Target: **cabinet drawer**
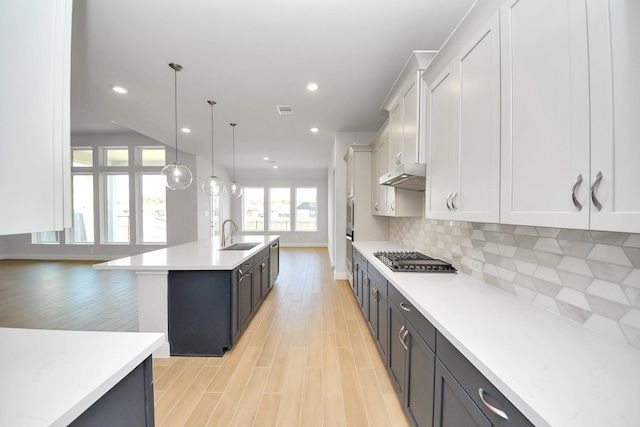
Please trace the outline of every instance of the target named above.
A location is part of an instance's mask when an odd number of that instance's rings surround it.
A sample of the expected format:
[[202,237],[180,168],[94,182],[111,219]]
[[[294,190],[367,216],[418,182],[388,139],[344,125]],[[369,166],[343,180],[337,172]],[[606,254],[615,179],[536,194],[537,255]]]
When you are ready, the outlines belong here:
[[[437,356],[469,395],[469,396],[491,422],[495,427],[508,426],[533,426],[533,424],[485,377],[443,336],[438,331],[437,336]],[[489,408],[488,404],[492,406],[497,410],[501,410],[508,419],[504,418]],[[482,400],[480,396],[480,389],[483,389],[483,394],[486,404]]]
[[253,257],[253,264],[258,266],[259,262],[265,261],[264,260],[264,258],[269,256],[269,252],[270,250],[269,245],[255,255]]
[[390,282],[388,285],[388,297],[402,312],[405,317],[411,324],[429,347],[435,352],[436,346],[436,329]]

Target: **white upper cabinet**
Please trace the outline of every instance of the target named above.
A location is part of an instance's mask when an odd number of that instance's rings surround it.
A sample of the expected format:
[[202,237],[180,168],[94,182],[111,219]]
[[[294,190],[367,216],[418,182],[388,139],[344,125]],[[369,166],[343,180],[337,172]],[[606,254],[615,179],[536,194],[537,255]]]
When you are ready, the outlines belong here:
[[585,205],[591,204],[591,229],[640,233],[640,83],[637,76],[640,65],[640,3],[636,0],[589,0],[587,6],[588,13],[591,104],[591,179],[592,191],[586,183],[581,195]]
[[424,163],[422,130],[421,125],[424,121],[421,117],[424,113],[424,91],[422,84],[421,74],[438,52],[432,51],[414,51],[381,107],[389,112],[389,134],[387,166],[387,173],[402,164]]
[[589,228],[588,190],[589,172],[589,80],[586,9],[584,0],[510,0],[501,7],[502,58],[501,63],[502,92],[501,223],[571,228]]
[[499,222],[500,173],[500,83],[499,79],[500,61],[499,21],[497,12],[491,19],[464,47],[451,66],[431,82],[427,82],[429,96],[428,145],[428,176],[426,218],[489,222]]
[[4,206],[0,211],[0,235],[59,230],[71,226],[70,169],[70,73],[72,0],[54,0],[4,1],[0,2],[0,53],[5,64],[0,81],[0,157],[2,164],[0,171],[0,198]]

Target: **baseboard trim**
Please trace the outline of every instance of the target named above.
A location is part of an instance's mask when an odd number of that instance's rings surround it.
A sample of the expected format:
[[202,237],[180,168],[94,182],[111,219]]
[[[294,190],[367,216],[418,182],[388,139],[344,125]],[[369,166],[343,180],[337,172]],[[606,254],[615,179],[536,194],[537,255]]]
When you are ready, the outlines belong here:
[[334,272],[334,280],[348,280],[347,273],[345,272]]
[[109,261],[129,256],[130,255],[112,256],[84,254],[58,254],[60,255],[52,254],[6,254],[1,259],[47,260],[53,260],[58,261],[62,260],[81,261],[98,261],[100,262]]

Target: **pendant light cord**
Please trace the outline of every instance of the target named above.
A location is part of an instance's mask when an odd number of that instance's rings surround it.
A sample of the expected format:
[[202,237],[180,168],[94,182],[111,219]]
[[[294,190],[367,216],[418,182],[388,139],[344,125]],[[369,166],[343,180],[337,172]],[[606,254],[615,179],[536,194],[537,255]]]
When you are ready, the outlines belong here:
[[178,162],[178,128],[177,105],[177,71],[178,70],[174,69],[174,105],[175,127],[175,161]]
[[216,101],[208,101],[211,107],[211,150],[212,166],[211,171],[212,171],[211,175],[215,177],[214,170],[215,167],[214,162],[214,115],[213,108],[216,103],[214,102]]
[[233,145],[232,146],[233,166],[233,179],[234,183],[236,181],[235,170],[236,169],[235,164],[235,128],[237,124],[233,123],[231,123],[232,129],[233,129],[232,138]]

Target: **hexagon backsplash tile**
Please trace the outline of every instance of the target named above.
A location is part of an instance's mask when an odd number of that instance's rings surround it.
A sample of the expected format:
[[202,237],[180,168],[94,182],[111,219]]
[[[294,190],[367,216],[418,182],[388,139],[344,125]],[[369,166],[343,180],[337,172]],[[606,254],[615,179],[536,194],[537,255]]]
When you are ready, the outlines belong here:
[[421,218],[391,218],[391,240],[407,247],[449,261],[463,274],[468,274],[514,295],[519,298],[606,334],[616,339],[625,340],[629,344],[640,349],[640,235],[620,233],[437,220]]

